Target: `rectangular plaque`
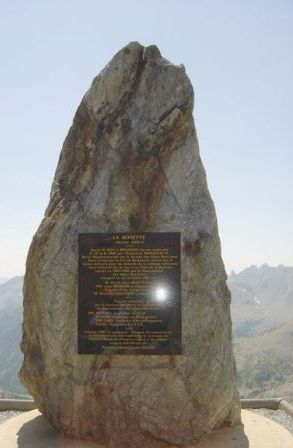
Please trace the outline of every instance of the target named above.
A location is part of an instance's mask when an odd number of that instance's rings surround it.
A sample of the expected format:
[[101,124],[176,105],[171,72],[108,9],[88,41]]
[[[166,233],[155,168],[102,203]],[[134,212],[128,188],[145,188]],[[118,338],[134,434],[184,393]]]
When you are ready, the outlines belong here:
[[138,354],[181,354],[181,260],[180,233],[89,233],[79,234],[78,317],[78,354],[123,354],[127,355]]

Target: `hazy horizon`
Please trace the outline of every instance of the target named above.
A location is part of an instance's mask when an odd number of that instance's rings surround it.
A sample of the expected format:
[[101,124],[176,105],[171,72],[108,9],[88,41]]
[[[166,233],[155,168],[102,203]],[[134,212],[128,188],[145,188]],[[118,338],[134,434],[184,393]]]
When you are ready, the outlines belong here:
[[292,48],[293,38],[293,4],[288,0],[278,2],[261,0],[243,2],[206,0],[165,1],[141,1],[138,6],[134,0],[121,3],[110,0],[104,5],[91,0],[53,1],[46,4],[31,0],[27,2],[13,0],[7,4],[2,3],[0,36],[4,63],[0,74],[2,138],[0,168],[0,195],[1,213],[0,236],[0,276],[8,278],[24,274],[27,251],[48,204],[51,185],[61,149],[78,105],[94,78],[119,49],[131,41],[138,41],[145,45],[156,44],[164,57],[177,64],[183,63],[195,89],[195,103],[194,114],[201,155],[207,174],[209,188],[216,207],[224,261],[228,274],[233,269],[236,273],[251,265],[293,265],[293,211],[292,144],[293,88],[292,84],[293,64]]

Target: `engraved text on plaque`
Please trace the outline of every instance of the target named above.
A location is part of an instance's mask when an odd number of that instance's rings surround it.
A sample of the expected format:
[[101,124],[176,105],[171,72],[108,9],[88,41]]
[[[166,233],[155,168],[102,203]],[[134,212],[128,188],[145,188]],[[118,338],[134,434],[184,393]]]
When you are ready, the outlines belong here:
[[180,281],[181,277],[180,254],[180,233],[97,233],[79,234],[78,322],[78,354],[181,354],[181,298]]

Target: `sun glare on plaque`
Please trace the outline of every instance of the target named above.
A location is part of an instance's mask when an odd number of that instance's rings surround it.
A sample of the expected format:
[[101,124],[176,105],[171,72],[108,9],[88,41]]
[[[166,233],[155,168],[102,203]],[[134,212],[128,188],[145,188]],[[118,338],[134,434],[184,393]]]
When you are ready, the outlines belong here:
[[155,297],[158,302],[165,302],[167,300],[168,296],[168,292],[166,288],[162,287],[157,287],[155,291]]

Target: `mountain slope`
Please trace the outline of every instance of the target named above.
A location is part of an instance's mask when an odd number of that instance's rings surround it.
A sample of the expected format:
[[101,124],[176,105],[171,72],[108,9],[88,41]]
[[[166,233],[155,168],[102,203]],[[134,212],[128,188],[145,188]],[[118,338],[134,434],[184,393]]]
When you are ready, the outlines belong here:
[[252,266],[244,270],[237,274],[233,273],[228,277],[228,285],[232,294],[232,318],[234,330],[234,337],[237,339],[258,334],[264,331],[275,328],[293,318],[293,268],[284,266],[270,267],[266,264],[260,267]]
[[22,362],[22,356],[19,345],[21,339],[22,323],[22,293],[23,277],[15,277],[5,283],[0,285],[0,389],[6,390],[17,393],[25,393],[25,389],[21,384],[18,378],[18,371]]
[[289,401],[293,402],[293,319],[277,329],[270,331],[263,334],[240,341],[234,345],[234,352],[238,369],[239,387],[242,397],[284,397]]

